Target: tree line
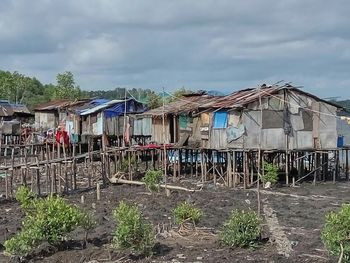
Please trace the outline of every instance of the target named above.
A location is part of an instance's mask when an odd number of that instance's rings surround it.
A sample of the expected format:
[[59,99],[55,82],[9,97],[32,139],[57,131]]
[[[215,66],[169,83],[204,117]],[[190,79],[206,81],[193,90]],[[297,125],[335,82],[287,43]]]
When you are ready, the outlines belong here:
[[162,96],[166,97],[166,103],[170,102],[183,95],[193,91],[183,88],[176,91],[171,95],[158,93],[150,89],[135,88],[129,89],[118,87],[112,90],[105,90],[87,91],[80,88],[80,86],[76,84],[73,73],[69,71],[57,74],[55,84],[42,84],[37,78],[27,76],[16,71],[13,72],[0,70],[0,99],[4,99],[9,101],[12,103],[18,103],[27,105],[31,110],[37,105],[53,100],[60,99],[78,99],[95,98],[118,99],[130,98],[131,97],[147,104],[149,108],[161,107],[163,100]]

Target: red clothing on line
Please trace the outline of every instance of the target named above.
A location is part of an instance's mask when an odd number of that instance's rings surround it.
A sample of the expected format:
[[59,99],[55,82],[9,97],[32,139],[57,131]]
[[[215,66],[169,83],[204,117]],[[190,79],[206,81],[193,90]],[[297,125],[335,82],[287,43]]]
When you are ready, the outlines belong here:
[[57,131],[55,137],[57,143],[60,144],[69,145],[69,137],[67,132],[65,131]]

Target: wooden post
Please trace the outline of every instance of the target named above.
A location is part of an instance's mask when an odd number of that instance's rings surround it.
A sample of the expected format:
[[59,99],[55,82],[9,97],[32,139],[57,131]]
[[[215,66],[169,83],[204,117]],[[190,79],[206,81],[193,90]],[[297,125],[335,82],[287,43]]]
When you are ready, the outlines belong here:
[[93,156],[91,152],[92,149],[93,151],[93,143],[91,143],[91,139],[92,138],[88,137],[88,150],[89,162],[88,179],[88,185],[90,189],[92,185],[92,179],[91,175],[93,171]]
[[345,151],[346,156],[345,171],[346,176],[346,180],[349,180],[349,160],[348,155],[349,153],[347,148]]
[[235,189],[237,182],[236,167],[236,151],[233,151],[232,154],[232,165],[233,181],[233,186]]
[[227,154],[227,159],[226,157],[227,163],[227,177],[228,187],[232,188],[232,167],[231,154],[229,151],[225,154]]
[[129,180],[132,180],[131,164],[131,156],[130,151],[127,152],[128,156],[128,168],[129,176]]
[[14,150],[15,150],[13,146],[11,154],[11,171],[10,186],[10,194],[12,198],[13,196],[13,187],[14,171]]
[[198,177],[198,151],[197,149],[196,149],[195,153],[196,151],[195,162],[195,175],[197,179]]
[[56,179],[57,181],[56,174],[56,166],[55,164],[51,164],[52,174],[52,181],[51,181],[52,183],[51,188],[52,188],[51,192],[57,193],[57,183]]
[[216,150],[217,155],[216,156],[216,161],[214,157],[214,156],[213,152],[214,153],[212,150],[211,154],[212,152],[211,156],[212,156],[213,175],[213,182],[215,187],[217,183],[216,163],[216,162],[218,159],[218,153]]
[[[286,182],[287,187],[289,184],[289,155],[287,146],[286,145],[285,158],[285,166]],[[288,135],[286,135],[286,140],[288,139]]]
[[[50,177],[49,162],[49,149],[47,141],[45,146],[46,150],[46,155],[45,153],[46,161],[45,169],[46,177],[46,193],[49,193],[49,186],[51,185],[50,181]],[[50,190],[51,192],[51,189]]]
[[205,180],[204,169],[204,153],[202,149],[200,152],[201,164],[200,162],[201,168],[201,180],[204,185]]
[[97,182],[96,187],[96,199],[99,200],[100,200],[100,184],[101,183]]
[[243,154],[243,172],[244,176],[243,174],[244,178],[243,182],[244,184],[244,189],[248,188],[247,187],[247,163],[246,165],[247,161],[247,154],[245,151]]
[[35,169],[36,169],[36,183],[37,191],[38,195],[41,195],[40,177],[40,173],[39,169],[40,169],[39,165],[39,161],[38,157],[35,157],[36,162],[37,166]]
[[335,164],[336,178],[340,179],[339,178],[339,150],[336,150],[335,153]]

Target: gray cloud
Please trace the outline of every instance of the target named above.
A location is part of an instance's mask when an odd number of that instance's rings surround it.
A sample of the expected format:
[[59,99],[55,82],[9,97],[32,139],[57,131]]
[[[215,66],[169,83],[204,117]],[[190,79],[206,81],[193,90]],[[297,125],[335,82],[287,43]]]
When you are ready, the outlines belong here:
[[350,65],[350,23],[348,16],[350,9],[350,2],[345,0],[322,2],[314,0],[306,1],[271,1],[248,0],[244,1],[214,0],[191,1],[187,0],[169,1],[159,0],[137,1],[87,0],[63,1],[39,0],[35,1],[15,0],[2,0],[0,4],[0,69],[15,70],[36,76],[44,82],[54,82],[56,74],[65,70],[72,71],[81,87],[88,89],[109,89],[119,86],[152,88],[159,89],[164,85],[168,91],[183,86],[195,89],[220,89],[231,91],[265,82],[275,82],[283,79],[305,87],[309,91],[324,97],[338,94],[348,98],[347,89],[350,83],[350,78],[347,71]]

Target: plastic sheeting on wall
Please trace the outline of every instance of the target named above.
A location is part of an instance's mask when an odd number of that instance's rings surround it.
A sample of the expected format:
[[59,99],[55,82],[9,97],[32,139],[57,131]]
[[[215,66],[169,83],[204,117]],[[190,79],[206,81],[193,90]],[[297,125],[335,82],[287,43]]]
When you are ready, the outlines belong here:
[[237,128],[241,121],[241,112],[230,112],[228,122],[228,126],[231,126]]
[[244,135],[245,131],[245,129],[244,125],[240,124],[236,127],[228,127],[226,131],[227,138],[227,142],[229,143],[240,138],[240,137]]
[[228,113],[225,111],[219,111],[214,113],[214,122],[213,127],[214,129],[223,128],[227,128],[228,118]]
[[179,115],[179,125],[180,129],[186,129],[186,131],[189,127],[189,125],[192,121],[192,118],[190,116],[184,115]]

